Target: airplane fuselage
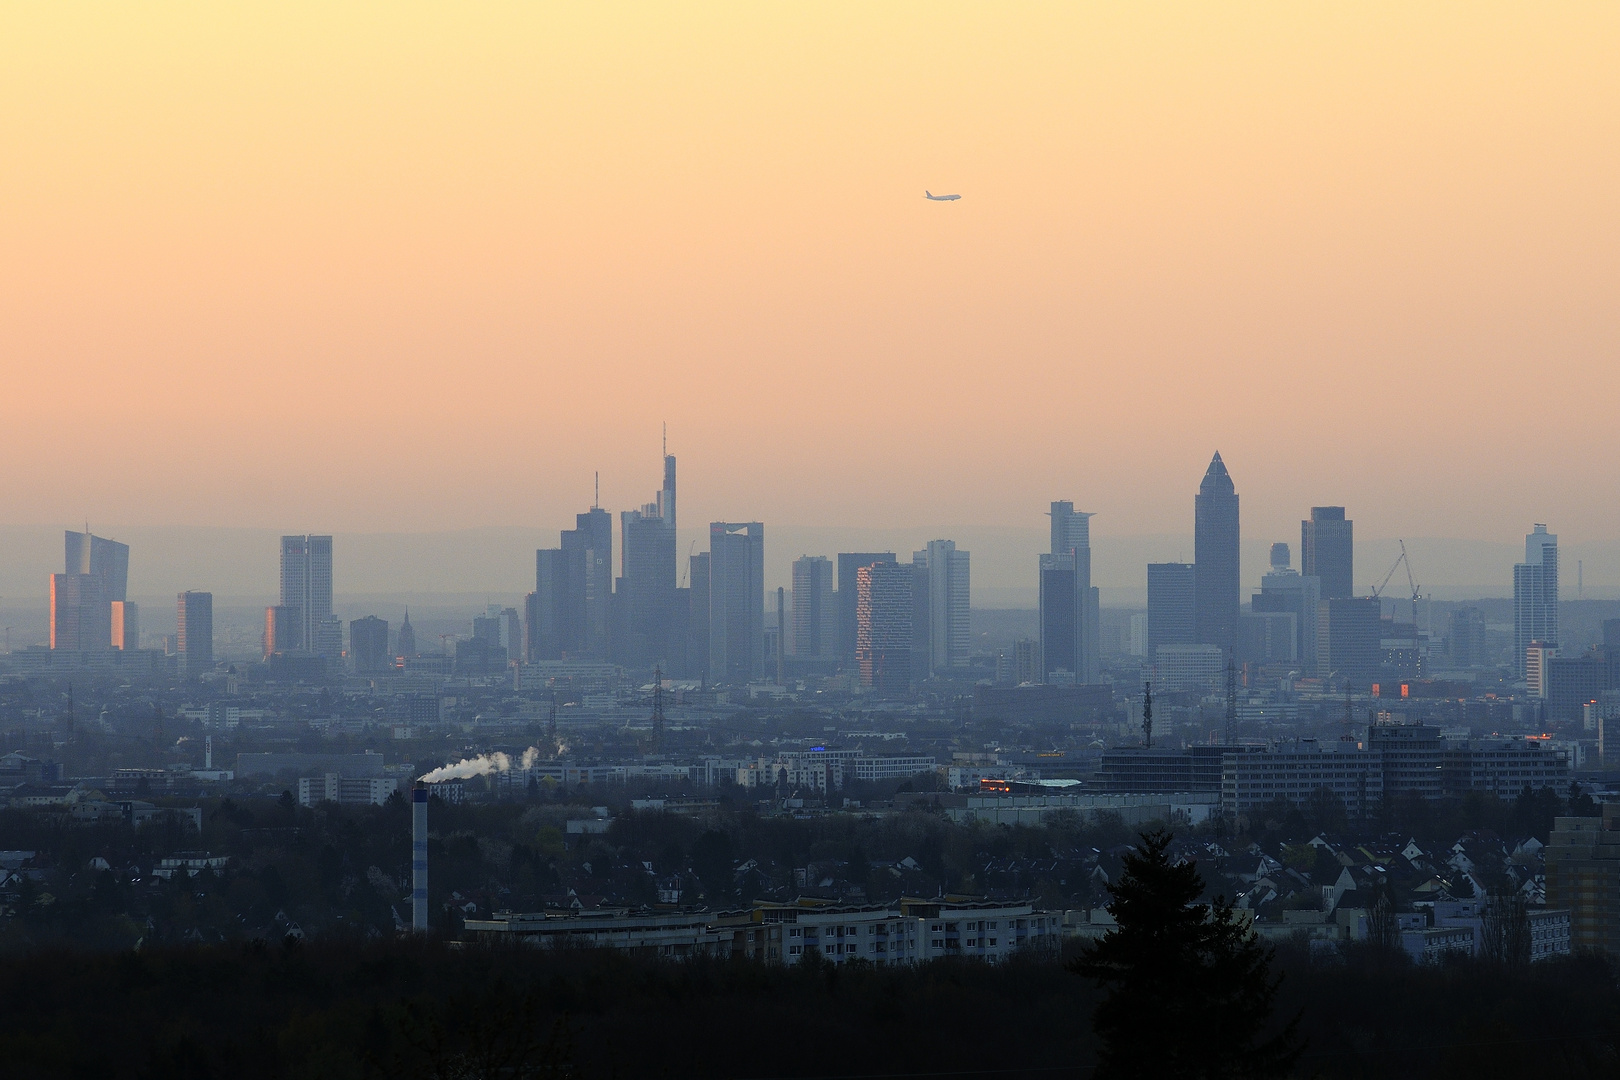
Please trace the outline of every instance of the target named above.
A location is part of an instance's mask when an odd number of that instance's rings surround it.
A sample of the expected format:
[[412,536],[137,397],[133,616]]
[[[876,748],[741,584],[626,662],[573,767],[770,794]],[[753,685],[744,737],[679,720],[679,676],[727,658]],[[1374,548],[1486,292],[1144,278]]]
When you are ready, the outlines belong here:
[[925,198],[930,201],[955,201],[961,198],[961,194],[954,194],[935,196],[925,190]]

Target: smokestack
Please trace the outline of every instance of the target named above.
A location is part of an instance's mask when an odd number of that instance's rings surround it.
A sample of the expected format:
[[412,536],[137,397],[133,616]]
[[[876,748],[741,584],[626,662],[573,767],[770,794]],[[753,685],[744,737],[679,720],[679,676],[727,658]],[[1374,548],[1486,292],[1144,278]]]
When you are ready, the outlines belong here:
[[419,781],[413,787],[412,799],[412,927],[414,931],[424,933],[428,930],[427,812],[428,798],[428,785]]

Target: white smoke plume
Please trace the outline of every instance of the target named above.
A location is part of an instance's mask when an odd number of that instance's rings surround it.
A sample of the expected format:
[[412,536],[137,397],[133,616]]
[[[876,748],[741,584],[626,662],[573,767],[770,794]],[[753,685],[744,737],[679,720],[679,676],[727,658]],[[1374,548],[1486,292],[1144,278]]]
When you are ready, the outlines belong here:
[[[495,773],[505,773],[512,768],[513,762],[510,756],[502,752],[496,752],[462,760],[458,763],[445,765],[433,770],[419,778],[420,782],[431,784],[454,779],[463,779]],[[526,769],[532,767],[540,757],[540,751],[532,746],[523,752],[519,760],[520,767]]]

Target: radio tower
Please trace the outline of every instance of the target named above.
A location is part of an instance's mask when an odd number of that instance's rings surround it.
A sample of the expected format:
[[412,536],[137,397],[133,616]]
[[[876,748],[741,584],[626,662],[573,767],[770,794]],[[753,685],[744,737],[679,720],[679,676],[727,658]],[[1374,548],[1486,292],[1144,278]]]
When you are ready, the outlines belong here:
[[1238,744],[1237,724],[1237,690],[1236,669],[1234,661],[1229,658],[1226,673],[1226,693],[1225,738],[1226,744],[1234,746]]
[[1152,709],[1151,684],[1145,681],[1143,695],[1143,719],[1142,726],[1144,737],[1144,748],[1152,748]]
[[653,710],[651,718],[652,734],[652,753],[656,754],[661,752],[665,724],[665,720],[662,703],[662,687],[661,668],[655,668],[655,676]]

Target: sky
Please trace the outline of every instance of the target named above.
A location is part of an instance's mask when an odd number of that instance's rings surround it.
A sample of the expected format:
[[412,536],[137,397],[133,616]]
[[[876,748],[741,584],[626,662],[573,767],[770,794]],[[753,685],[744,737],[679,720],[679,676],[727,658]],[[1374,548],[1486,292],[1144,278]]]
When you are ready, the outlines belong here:
[[398,532],[571,525],[600,472],[602,505],[618,511],[653,498],[663,423],[680,462],[682,527],[716,519],[880,529],[945,524],[1037,528],[1051,499],[1072,498],[1113,536],[1191,534],[1191,499],[1211,452],[1221,450],[1243,498],[1245,537],[1291,539],[1311,504],[1347,504],[1362,536],[1431,536],[1515,544],[1536,520],[1578,543],[1620,539],[1620,501],[1612,498],[1620,392],[1620,5],[1452,3],[812,4],[168,4],[8,3],[0,13],[0,524]]

